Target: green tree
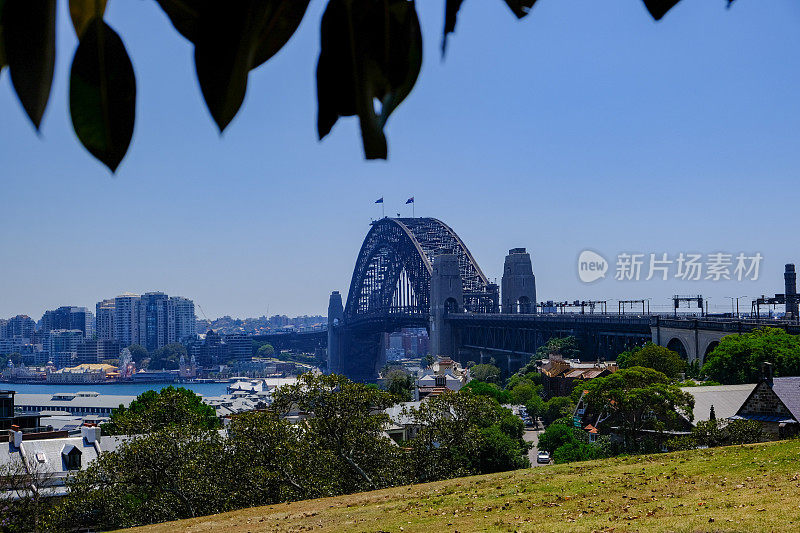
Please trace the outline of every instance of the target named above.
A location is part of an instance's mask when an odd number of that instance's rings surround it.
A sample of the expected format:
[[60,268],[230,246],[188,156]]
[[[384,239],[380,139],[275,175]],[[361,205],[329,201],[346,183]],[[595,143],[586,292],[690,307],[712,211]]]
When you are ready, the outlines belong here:
[[527,381],[520,381],[512,388],[508,388],[512,398],[513,404],[518,405],[527,405],[535,396],[539,396],[539,392],[542,388],[541,385],[537,386]]
[[584,399],[589,410],[593,412],[602,413],[607,427],[618,427],[623,436],[625,448],[630,451],[636,451],[642,443],[642,430],[660,431],[674,429],[680,426],[681,415],[691,421],[694,398],[688,393],[682,391],[664,374],[652,369],[640,367],[632,367],[620,370],[609,376],[591,380],[583,385],[587,393]]
[[500,404],[510,404],[514,402],[510,392],[493,383],[487,383],[474,379],[466,384],[461,390],[466,393],[468,391],[476,395],[489,397],[494,399]]
[[280,415],[296,412],[309,413],[304,425],[316,440],[316,447],[324,451],[331,464],[340,492],[346,493],[394,485],[403,470],[398,467],[399,450],[385,438],[383,432],[389,420],[383,410],[395,403],[395,399],[388,392],[351,381],[341,375],[315,375],[308,373],[301,376],[296,384],[280,387],[274,392],[272,408]]
[[575,359],[580,358],[581,352],[579,343],[576,337],[570,336],[560,338],[552,338],[544,345],[538,348],[533,359],[547,359],[555,357],[560,357],[564,359]]
[[298,431],[296,426],[271,411],[241,413],[233,418],[228,431],[230,435],[226,444],[230,465],[237,470],[235,489],[231,494],[235,507],[242,507],[340,494],[341,490],[337,485],[336,472],[330,468],[337,462],[330,457],[330,452],[318,447],[314,434],[307,431]]
[[540,395],[536,394],[525,404],[527,414],[534,418],[540,417],[545,409],[546,403],[541,397]]
[[0,531],[7,532],[39,532],[48,530],[48,519],[54,498],[49,497],[50,487],[56,476],[44,465],[32,460],[27,461],[19,454],[9,454],[0,465]]
[[155,369],[174,370],[179,368],[180,357],[187,357],[187,350],[181,343],[172,343],[154,351],[148,365],[150,369]]
[[763,327],[748,333],[725,336],[719,344],[708,356],[701,370],[703,374],[716,381],[726,384],[754,383],[760,378],[762,362],[771,362],[775,376],[800,376],[800,336],[790,334],[779,328]]
[[491,364],[479,364],[472,367],[469,371],[472,378],[482,382],[496,384],[500,383],[501,370],[497,367]]
[[140,366],[143,361],[149,357],[149,353],[146,348],[138,344],[134,344],[128,347],[129,352],[130,350],[132,360],[136,363],[137,367]]
[[544,403],[541,409],[540,414],[543,420],[543,423],[547,426],[551,424],[556,420],[565,417],[572,417],[573,413],[575,409],[575,405],[569,397],[562,397],[556,396]]
[[411,374],[401,367],[397,366],[387,366],[381,373],[383,380],[385,389],[389,392],[399,401],[411,401],[415,383],[414,378]]
[[264,358],[268,357],[272,357],[275,353],[274,347],[270,343],[265,343],[258,348],[257,352],[257,356]]
[[539,437],[537,447],[541,450],[547,450],[556,464],[595,459],[609,455],[605,448],[599,443],[590,443],[585,432],[571,425],[571,419],[560,419],[553,422]]
[[149,390],[139,395],[128,407],[122,406],[113,410],[109,422],[102,425],[102,433],[107,434],[119,434],[130,435],[153,432],[166,427],[185,427],[205,429],[214,429],[219,427],[219,421],[213,408],[202,402],[202,398],[190,390],[181,387],[177,388],[170,386],[159,391]]
[[686,363],[678,353],[648,341],[644,346],[624,352],[617,357],[617,363],[620,368],[628,368],[638,366],[653,369],[663,373],[669,377],[675,379],[686,370]]
[[168,426],[146,435],[141,435],[121,444],[115,451],[102,454],[69,482],[70,494],[56,509],[55,517],[60,529],[71,531],[78,525],[82,528],[108,530],[221,512],[231,509],[230,492],[238,483],[238,471],[226,471],[224,444],[218,432],[184,427]]
[[406,444],[412,449],[409,458],[413,473],[410,477],[421,482],[467,475],[508,470],[529,466],[526,454],[529,446],[522,438],[524,430],[521,420],[490,397],[473,394],[468,388],[456,393],[448,392],[442,395],[428,399],[417,408],[409,411],[410,416],[419,427],[418,435]]

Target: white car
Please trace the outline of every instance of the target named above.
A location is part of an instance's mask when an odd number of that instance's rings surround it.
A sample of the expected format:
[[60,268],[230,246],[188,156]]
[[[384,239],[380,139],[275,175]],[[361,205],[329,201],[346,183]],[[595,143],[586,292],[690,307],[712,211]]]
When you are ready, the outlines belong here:
[[549,452],[545,451],[539,451],[537,455],[537,463],[549,464],[551,459],[550,456]]

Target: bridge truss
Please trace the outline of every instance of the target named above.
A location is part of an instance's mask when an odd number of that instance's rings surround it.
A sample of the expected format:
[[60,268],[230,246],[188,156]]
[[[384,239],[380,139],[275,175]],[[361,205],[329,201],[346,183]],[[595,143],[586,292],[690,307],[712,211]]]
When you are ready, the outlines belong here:
[[344,312],[345,322],[352,326],[362,323],[393,319],[411,325],[426,323],[430,313],[430,286],[434,260],[438,255],[451,254],[457,256],[465,298],[465,307],[469,310],[482,310],[486,307],[485,303],[489,282],[462,241],[450,227],[436,218],[384,218],[374,222],[360,249],[357,259]]

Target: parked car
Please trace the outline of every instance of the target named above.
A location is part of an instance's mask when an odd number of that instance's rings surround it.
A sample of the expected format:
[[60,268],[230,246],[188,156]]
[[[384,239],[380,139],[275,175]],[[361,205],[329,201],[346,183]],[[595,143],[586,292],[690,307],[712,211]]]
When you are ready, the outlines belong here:
[[539,451],[537,455],[537,463],[549,464],[551,458],[549,452],[545,451]]

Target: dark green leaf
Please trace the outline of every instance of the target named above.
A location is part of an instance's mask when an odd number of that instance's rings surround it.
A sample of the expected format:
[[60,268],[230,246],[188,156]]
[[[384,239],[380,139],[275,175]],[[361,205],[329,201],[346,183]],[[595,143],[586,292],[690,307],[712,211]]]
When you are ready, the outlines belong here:
[[648,10],[655,20],[659,20],[673,7],[681,0],[644,0],[645,5]]
[[[382,2],[371,0],[331,0],[323,16],[321,34],[322,46],[317,71],[318,105],[318,131],[320,140],[327,135],[340,116],[358,115],[360,124],[365,155],[368,159],[387,158],[387,147],[383,128],[391,113],[411,91],[419,74],[422,60],[422,37],[414,3],[403,0],[389,0]],[[376,100],[381,104],[380,114],[375,109]]]
[[310,0],[241,0],[234,4],[221,4],[203,0],[158,0],[160,5],[180,33],[195,45],[195,62],[199,83],[209,110],[221,132],[229,124],[240,108],[246,92],[248,73],[253,69],[267,61],[285,45],[297,29],[307,9]]
[[446,0],[445,9],[445,22],[442,40],[442,56],[446,53],[447,35],[454,32],[457,20],[457,15],[463,1],[464,0]]
[[102,17],[105,11],[107,0],[69,0],[69,9],[71,20],[77,36],[79,40],[94,17]]
[[[445,7],[445,23],[442,42],[442,56],[446,51],[447,38],[448,34],[454,32],[457,20],[457,14],[464,0],[447,0]],[[527,15],[530,10],[536,2],[536,0],[504,0],[512,11],[518,18],[522,18]]]
[[208,12],[211,5],[211,0],[157,0],[162,10],[166,13],[176,30],[188,40],[193,43],[196,43],[199,27],[201,13]]
[[38,129],[48,102],[53,77],[55,60],[55,27],[56,7],[55,0],[5,0],[2,13],[3,40],[12,83],[22,105],[33,124]]
[[512,11],[518,18],[522,18],[527,15],[530,10],[536,2],[536,0],[505,0],[507,4]]
[[245,96],[249,72],[270,58],[286,44],[299,25],[310,0],[248,0],[237,3],[235,8],[228,4],[202,13],[195,48],[195,62],[198,79],[208,108],[220,130],[224,130],[237,113]]
[[2,16],[5,0],[0,0],[0,74],[7,63],[5,57],[4,45],[3,38],[3,25],[2,27],[3,14]]
[[114,172],[125,155],[133,134],[135,115],[136,83],[134,71],[122,40],[101,18],[94,18],[87,27],[75,53],[70,74],[70,112],[74,129],[79,139],[89,152]]

